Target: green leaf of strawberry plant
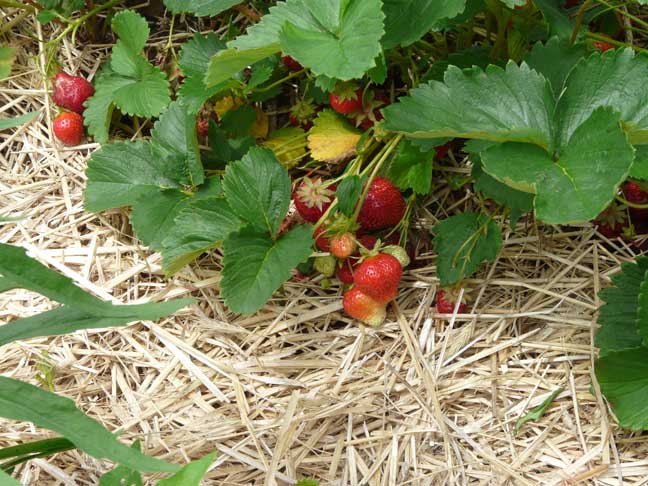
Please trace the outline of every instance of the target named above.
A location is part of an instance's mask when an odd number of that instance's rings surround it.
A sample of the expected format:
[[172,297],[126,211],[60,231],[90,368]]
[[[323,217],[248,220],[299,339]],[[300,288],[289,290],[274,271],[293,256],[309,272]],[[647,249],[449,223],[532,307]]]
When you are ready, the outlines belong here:
[[22,486],[21,483],[14,479],[6,473],[1,469],[0,470],[0,483],[4,486]]
[[179,64],[185,76],[179,92],[189,113],[197,113],[207,100],[227,87],[229,83],[223,82],[207,88],[204,81],[204,75],[208,68],[211,57],[226,48],[225,43],[217,38],[215,34],[211,33],[206,36],[196,33],[193,38],[183,44],[180,55]]
[[72,442],[80,449],[96,459],[107,459],[139,471],[158,472],[176,472],[180,467],[142,454],[139,450],[130,448],[118,441],[114,435],[107,430],[98,422],[87,416],[76,407],[73,401],[29,384],[5,377],[0,377],[0,416],[12,420],[32,422],[35,426],[45,428],[61,434]]
[[399,145],[395,155],[388,169],[387,178],[391,180],[396,186],[403,190],[411,189],[418,194],[428,194],[431,189],[433,164],[435,154],[435,150],[424,150],[405,139]]
[[164,4],[172,13],[191,13],[197,16],[214,16],[242,2],[242,0],[164,0]]
[[642,430],[648,428],[648,347],[638,347],[619,351],[612,351],[599,358],[595,364],[595,372],[602,392],[610,404],[621,426],[633,430]]
[[[140,473],[137,471],[127,466],[121,465],[102,475],[99,482],[99,486],[143,486],[143,481]],[[139,441],[135,441],[131,447],[133,449],[140,451]]]
[[250,105],[245,105],[231,110],[224,114],[219,125],[221,129],[225,131],[230,138],[239,138],[250,134],[250,130],[252,127],[256,120],[256,114],[254,109]]
[[155,192],[149,192],[136,200],[130,216],[130,221],[137,236],[143,244],[157,251],[161,249],[163,240],[173,228],[175,218],[185,206],[190,196],[180,191],[174,190],[162,190]]
[[502,234],[495,221],[483,213],[466,212],[446,219],[436,224],[433,228],[435,250],[437,254],[437,271],[441,286],[448,286],[472,275],[483,261],[494,261],[498,254],[502,244]]
[[253,136],[249,135],[236,138],[228,138],[226,133],[212,121],[210,121],[208,131],[208,140],[210,149],[203,152],[201,156],[204,165],[206,169],[223,169],[231,160],[238,160],[246,154],[250,148],[256,144],[256,140]]
[[198,460],[185,465],[176,473],[172,476],[158,481],[157,486],[200,486],[201,481],[207,472],[210,466],[216,457],[216,452],[209,454]]
[[10,47],[0,46],[0,80],[4,79],[10,75],[13,63],[17,52],[17,48]]
[[549,36],[556,36],[562,40],[570,40],[572,34],[574,30],[574,22],[563,7],[564,1],[562,0],[534,0],[534,3],[544,16],[547,25]]
[[228,307],[234,312],[246,314],[253,313],[260,309],[280,286],[291,277],[291,270],[310,256],[313,242],[311,225],[299,225],[286,233],[276,240],[271,239],[266,233],[250,226],[228,236],[224,243],[224,252],[221,293]]
[[338,208],[340,212],[349,217],[351,216],[361,195],[362,190],[366,177],[356,176],[348,176],[343,179],[338,186],[335,194],[338,200]]
[[220,84],[227,81],[246,67],[264,59],[281,51],[278,43],[255,48],[245,49],[231,48],[217,52],[210,61],[204,80],[205,85],[209,88]]
[[158,116],[170,102],[169,84],[163,72],[157,67],[152,66],[141,53],[149,34],[148,24],[145,19],[133,11],[126,10],[114,15],[112,22],[112,29],[120,38],[114,46],[109,64],[105,66],[95,83],[95,94],[86,101],[86,109],[84,113],[84,122],[89,132],[99,143],[107,142],[111,116],[114,107],[127,114],[147,117]]
[[499,64],[490,58],[490,49],[484,46],[473,46],[467,49],[450,53],[447,59],[439,60],[433,63],[428,72],[423,76],[422,81],[426,82],[432,80],[438,81],[442,82],[446,71],[449,66],[456,66],[463,69],[475,66],[485,69],[490,64]]
[[561,91],[569,74],[574,67],[587,52],[586,44],[580,43],[571,46],[568,40],[553,37],[544,44],[539,42],[534,45],[532,49],[525,58],[525,61],[531,68],[540,73],[548,80],[551,86],[555,97],[557,98]]
[[243,220],[248,222],[258,230],[267,232],[272,236],[276,235],[289,207],[291,190],[290,177],[270,149],[253,147],[241,160],[230,164],[226,170],[223,182],[225,196],[233,212]]
[[183,299],[169,302],[122,306],[117,306],[99,299],[85,292],[74,284],[72,280],[50,269],[33,259],[27,256],[24,249],[0,243],[0,292],[16,288],[30,289],[62,304],[62,306],[40,314],[11,322],[0,327],[0,346],[13,341],[42,336],[67,334],[81,329],[91,329],[125,325],[131,322],[141,320],[156,320],[172,313],[193,302],[193,299]]

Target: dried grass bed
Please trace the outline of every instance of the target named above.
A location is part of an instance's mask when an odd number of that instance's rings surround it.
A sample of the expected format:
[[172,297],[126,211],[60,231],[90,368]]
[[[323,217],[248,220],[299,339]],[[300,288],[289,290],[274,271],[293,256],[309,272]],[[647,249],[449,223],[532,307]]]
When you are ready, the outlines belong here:
[[[205,483],[211,485],[292,484],[296,478],[317,477],[325,485],[359,484],[380,485],[519,485],[552,484],[639,485],[648,483],[647,445],[644,437],[617,429],[600,395],[590,393],[598,289],[609,284],[609,277],[636,252],[623,242],[603,242],[590,227],[566,229],[530,226],[508,235],[499,259],[470,281],[471,313],[454,317],[436,315],[433,305],[437,284],[433,254],[424,255],[425,266],[406,273],[402,291],[383,329],[372,330],[357,326],[342,315],[336,290],[322,291],[316,282],[292,282],[256,316],[242,317],[228,313],[217,293],[220,255],[209,255],[168,281],[163,278],[159,256],[140,247],[130,235],[125,212],[114,211],[98,215],[82,211],[85,162],[97,145],[90,143],[69,151],[53,143],[49,128],[53,113],[40,70],[45,60],[43,48],[20,33],[40,27],[28,16],[9,37],[23,46],[12,78],[0,86],[0,112],[6,117],[40,109],[39,118],[21,129],[0,132],[0,205],[4,214],[30,216],[17,223],[0,223],[0,241],[19,244],[96,295],[127,304],[191,294],[199,298],[199,304],[159,323],[143,322],[122,329],[32,340],[3,347],[0,373],[36,384],[38,365],[46,354],[55,368],[55,389],[110,429],[123,431],[123,440],[143,439],[147,453],[182,463],[216,449],[220,454]],[[19,469],[18,479],[28,485],[94,485],[110,465],[71,451],[49,460],[34,460]],[[0,295],[1,323],[46,310],[52,304],[31,292],[19,290]],[[93,77],[106,51],[106,45],[88,45],[82,51],[65,41],[59,60],[67,69]],[[471,206],[470,200],[453,201],[447,189],[440,187],[420,215],[420,226],[427,226],[446,215],[438,207],[454,212]],[[28,424],[0,421],[0,447],[45,437],[46,433]],[[527,423],[516,438],[511,433],[517,419],[560,386],[563,390],[540,421]]]

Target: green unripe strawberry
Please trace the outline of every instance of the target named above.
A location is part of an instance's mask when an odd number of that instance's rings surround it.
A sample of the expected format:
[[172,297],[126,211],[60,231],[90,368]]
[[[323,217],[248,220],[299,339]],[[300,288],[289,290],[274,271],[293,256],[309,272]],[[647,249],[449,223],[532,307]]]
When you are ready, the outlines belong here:
[[383,247],[381,251],[385,253],[389,254],[395,257],[400,263],[402,268],[406,268],[410,263],[410,258],[407,252],[403,247],[396,245],[390,245]]
[[332,255],[326,255],[322,256],[314,257],[313,267],[315,270],[322,274],[326,277],[330,277],[335,274],[336,264],[336,258]]

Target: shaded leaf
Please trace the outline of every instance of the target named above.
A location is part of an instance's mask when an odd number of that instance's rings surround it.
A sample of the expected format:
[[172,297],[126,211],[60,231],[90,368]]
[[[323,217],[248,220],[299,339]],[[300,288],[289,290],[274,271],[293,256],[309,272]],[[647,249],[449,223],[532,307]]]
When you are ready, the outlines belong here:
[[165,5],[172,13],[182,13],[184,12],[191,13],[197,16],[214,16],[242,2],[242,0],[164,0]]
[[398,148],[389,168],[387,177],[398,187],[403,190],[411,189],[418,194],[428,194],[431,188],[433,164],[436,151],[433,150],[429,151],[423,150],[406,139],[399,144]]
[[585,44],[579,43],[572,45],[565,39],[562,40],[557,37],[553,37],[544,44],[539,42],[534,45],[532,49],[525,58],[525,61],[531,68],[544,75],[546,79],[550,82],[552,89],[556,98],[560,95],[566,79],[573,68],[586,53],[587,49]]
[[280,52],[280,45],[277,43],[257,48],[242,50],[241,49],[231,48],[217,52],[210,61],[208,69],[205,76],[205,85],[209,88],[229,80],[233,76],[245,68],[276,53]]

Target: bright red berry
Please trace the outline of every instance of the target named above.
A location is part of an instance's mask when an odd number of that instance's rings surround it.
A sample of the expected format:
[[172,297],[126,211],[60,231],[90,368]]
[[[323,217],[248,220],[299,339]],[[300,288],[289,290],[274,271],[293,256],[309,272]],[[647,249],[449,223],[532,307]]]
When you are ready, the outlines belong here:
[[406,206],[399,189],[387,179],[377,176],[372,182],[358,216],[358,222],[364,229],[371,230],[381,229],[395,226],[400,222],[405,213]]
[[[629,181],[624,184],[623,191],[625,197],[629,202],[637,204],[648,204],[648,192],[644,191],[642,187],[636,183]],[[636,208],[630,207],[629,210],[633,218],[637,220],[644,220],[648,219],[648,208]]]
[[594,42],[594,47],[600,51],[605,52],[611,49],[614,49],[614,45],[611,44],[607,42],[601,41],[596,41],[598,42]]
[[331,238],[330,243],[331,252],[337,257],[341,259],[346,258],[350,256],[356,251],[357,245],[352,234],[348,232],[339,235]]
[[209,123],[209,119],[204,117],[198,117],[196,123],[196,127],[198,136],[202,138],[206,137],[208,134]]
[[73,112],[63,112],[56,117],[53,124],[53,130],[56,137],[65,145],[73,146],[74,145],[78,145],[82,140],[84,136],[84,131],[83,118],[80,114]]
[[296,208],[302,217],[308,222],[314,223],[318,221],[330,206],[336,189],[335,185],[325,185],[321,179],[317,178],[313,179],[306,177],[294,193],[294,200]]
[[366,249],[369,250],[375,249],[374,248],[378,240],[375,236],[371,235],[363,235],[357,238],[360,245]]
[[290,56],[286,55],[281,57],[281,60],[285,67],[290,71],[299,71],[303,69],[302,65],[297,61],[293,58]]
[[400,262],[393,256],[385,253],[381,253],[364,260],[355,271],[354,276],[355,283],[357,288],[377,301],[385,303],[391,301],[396,297],[402,273],[402,268]]
[[359,262],[356,260],[352,262],[351,259],[346,259],[336,268],[336,274],[339,280],[345,284],[349,285],[354,283],[354,274]]
[[[453,314],[455,309],[456,301],[456,297],[450,292],[441,289],[437,291],[436,307],[438,313],[447,314]],[[465,303],[461,302],[458,307],[457,313],[465,313],[467,307]]]
[[332,108],[338,113],[347,114],[359,111],[362,107],[362,89],[356,89],[358,90],[348,92],[346,91],[342,91],[338,93],[329,93],[329,101]]
[[85,108],[84,103],[88,98],[94,94],[95,90],[93,86],[84,78],[80,76],[73,76],[61,71],[54,77],[54,87],[53,102],[57,105],[77,113],[82,114]]
[[597,217],[594,223],[597,230],[604,236],[611,239],[624,235],[632,231],[625,208],[613,203]]
[[321,226],[316,229],[314,233],[315,243],[318,249],[324,252],[330,252],[330,243],[329,238],[324,235],[325,231]]
[[386,304],[378,302],[355,287],[345,292],[343,299],[343,306],[346,313],[350,316],[364,323],[373,327],[378,327],[383,323],[386,316]]
[[446,144],[439,146],[438,146],[434,148],[435,152],[435,160],[437,160],[443,158],[448,152],[451,146],[451,142],[447,142]]

